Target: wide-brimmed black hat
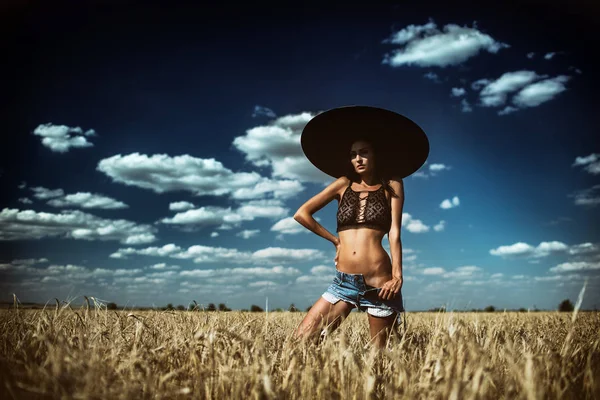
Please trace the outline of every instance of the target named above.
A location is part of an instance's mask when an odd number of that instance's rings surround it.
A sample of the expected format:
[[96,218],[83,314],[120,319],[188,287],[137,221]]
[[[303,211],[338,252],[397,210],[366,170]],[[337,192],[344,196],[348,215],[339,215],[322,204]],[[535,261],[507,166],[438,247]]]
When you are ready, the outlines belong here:
[[312,164],[325,173],[336,178],[347,174],[352,170],[350,166],[350,148],[353,142],[359,139],[367,140],[372,144],[375,150],[375,164],[380,175],[389,179],[401,179],[415,173],[425,162],[429,153],[429,142],[425,133],[415,122],[400,114],[381,108],[366,106],[346,106],[329,110],[319,114],[310,120],[303,130],[301,137],[301,145],[305,155]]

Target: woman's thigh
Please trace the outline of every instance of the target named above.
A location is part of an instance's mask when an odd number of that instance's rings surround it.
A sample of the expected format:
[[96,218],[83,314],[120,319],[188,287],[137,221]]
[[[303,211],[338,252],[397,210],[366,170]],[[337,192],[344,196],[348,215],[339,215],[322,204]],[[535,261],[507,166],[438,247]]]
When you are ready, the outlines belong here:
[[333,304],[321,297],[320,297],[311,308],[297,329],[297,334],[302,335],[311,334],[316,332],[325,326],[329,329],[334,329],[340,324],[343,319],[347,317],[354,307],[352,304],[345,302],[341,300]]
[[387,317],[378,317],[368,314],[370,335],[372,340],[374,344],[380,347],[384,346],[390,334],[394,332],[398,329],[396,320],[398,315],[399,314],[395,312]]

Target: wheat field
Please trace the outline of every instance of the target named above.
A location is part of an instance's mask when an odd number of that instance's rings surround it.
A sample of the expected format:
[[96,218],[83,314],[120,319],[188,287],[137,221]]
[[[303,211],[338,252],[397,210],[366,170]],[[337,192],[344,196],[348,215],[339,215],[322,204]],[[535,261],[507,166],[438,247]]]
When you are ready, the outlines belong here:
[[42,310],[13,309],[0,311],[2,338],[0,351],[1,399],[176,399],[180,398],[225,399],[589,399],[600,398],[600,312],[563,313],[553,312],[517,313],[406,313],[399,335],[391,338],[386,349],[378,351],[369,344],[367,314],[353,312],[340,327],[317,344],[293,341],[293,331],[306,313],[277,312],[135,311],[80,308],[64,305]]

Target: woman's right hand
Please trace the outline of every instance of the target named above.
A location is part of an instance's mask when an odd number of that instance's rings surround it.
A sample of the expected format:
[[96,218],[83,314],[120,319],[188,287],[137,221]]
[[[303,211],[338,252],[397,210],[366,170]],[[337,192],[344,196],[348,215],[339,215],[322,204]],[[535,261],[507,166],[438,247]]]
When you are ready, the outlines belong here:
[[334,244],[336,247],[336,254],[334,260],[335,265],[337,266],[339,257],[340,247],[341,247],[339,239],[339,237],[336,242]]

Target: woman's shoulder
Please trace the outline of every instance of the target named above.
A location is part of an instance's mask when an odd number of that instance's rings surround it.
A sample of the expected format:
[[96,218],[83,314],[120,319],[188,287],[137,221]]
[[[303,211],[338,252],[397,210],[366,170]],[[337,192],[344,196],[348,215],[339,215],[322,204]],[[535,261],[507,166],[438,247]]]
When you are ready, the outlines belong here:
[[402,179],[394,178],[388,181],[389,186],[393,188],[395,190],[399,190],[403,188],[403,181]]

